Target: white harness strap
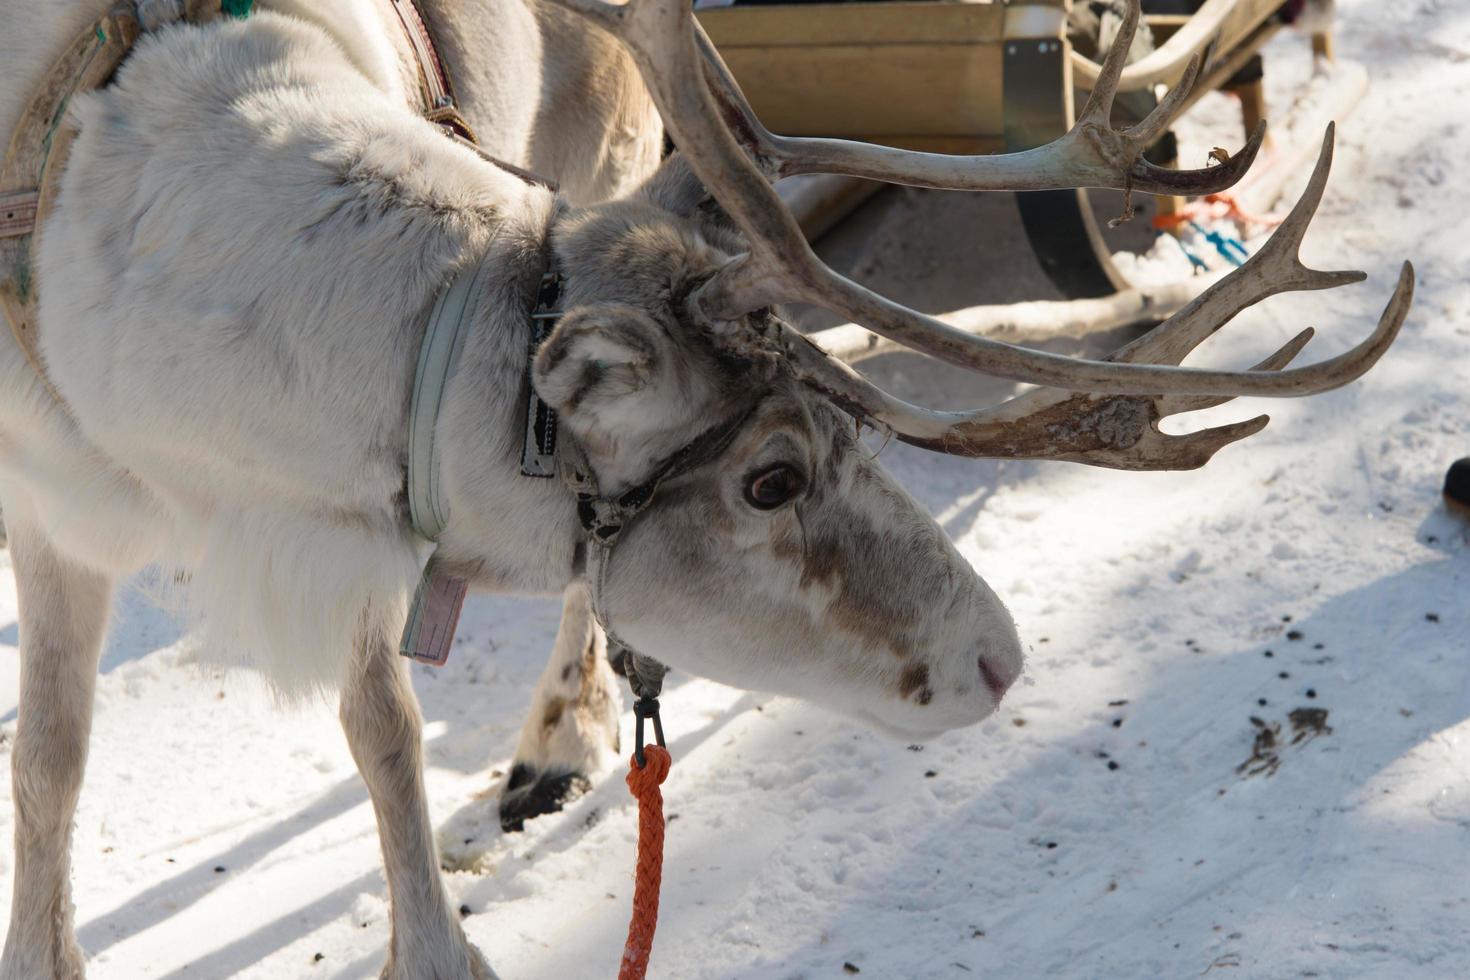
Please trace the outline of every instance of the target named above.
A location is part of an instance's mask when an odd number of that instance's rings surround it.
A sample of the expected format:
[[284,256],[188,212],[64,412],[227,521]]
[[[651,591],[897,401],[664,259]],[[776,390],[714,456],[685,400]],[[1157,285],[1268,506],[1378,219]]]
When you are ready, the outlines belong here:
[[[472,265],[461,268],[447,287],[438,294],[427,323],[411,395],[407,455],[406,489],[412,526],[416,532],[429,541],[437,541],[447,526],[449,508],[442,495],[440,449],[436,436],[446,385],[459,359],[469,325],[474,322],[486,272],[488,252]],[[442,666],[448,659],[468,583],[445,569],[431,554],[414,594],[400,644],[400,654],[423,663]]]
[[436,541],[447,526],[448,512],[441,491],[440,456],[435,434],[447,381],[462,351],[467,324],[473,322],[485,274],[486,261],[484,256],[474,264],[461,269],[447,288],[438,295],[428,320],[418,362],[410,408],[408,444],[407,494],[413,528],[427,540]]

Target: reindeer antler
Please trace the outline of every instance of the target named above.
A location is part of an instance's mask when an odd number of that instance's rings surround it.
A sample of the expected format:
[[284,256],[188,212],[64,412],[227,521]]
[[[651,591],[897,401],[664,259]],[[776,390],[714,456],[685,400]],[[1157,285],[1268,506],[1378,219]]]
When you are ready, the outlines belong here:
[[[691,306],[722,344],[737,350],[774,349],[786,357],[799,377],[850,411],[894,430],[901,438],[936,450],[967,455],[1042,455],[1131,468],[1162,468],[1199,464],[1220,445],[1259,430],[1264,419],[1184,438],[1164,436],[1154,424],[1164,411],[1182,411],[1242,395],[1303,396],[1342,386],[1371,368],[1397,335],[1412,299],[1413,275],[1406,262],[1396,291],[1372,335],[1345,354],[1307,367],[1281,370],[1310,336],[1303,335],[1248,373],[1175,367],[1181,356],[1245,307],[1279,291],[1330,287],[1363,279],[1363,274],[1313,272],[1296,260],[1296,247],[1321,195],[1331,158],[1332,130],[1328,130],[1315,176],[1280,240],[1284,242],[1214,286],[1142,341],[1103,361],[1076,359],[977,337],[886,299],[837,274],[818,259],[768,181],[784,174],[814,172],[848,173],[928,186],[976,189],[1029,189],[1070,186],[1148,187],[1172,191],[1203,186],[1201,172],[1168,172],[1141,162],[1142,148],[1168,124],[1188,90],[1181,84],[1145,122],[1122,132],[1110,128],[1111,102],[1140,10],[1136,0],[1074,130],[1044,148],[996,157],[946,157],[829,140],[798,140],[773,136],[761,126],[695,21],[687,0],[633,0],[620,6],[597,0],[556,0],[592,18],[628,46],[672,135],[696,175],[744,233],[751,250],[724,267],[691,297]],[[895,399],[773,317],[747,325],[744,314],[793,300],[826,308],[916,351],[989,375],[1064,390],[1032,393],[993,408],[956,414],[924,410]],[[1098,398],[1063,393],[1196,396],[1195,400],[1112,399],[1109,419],[1097,415]],[[1241,156],[1254,154],[1259,132]],[[1227,186],[1242,170],[1225,170]],[[1187,449],[1170,439],[1193,440]]]

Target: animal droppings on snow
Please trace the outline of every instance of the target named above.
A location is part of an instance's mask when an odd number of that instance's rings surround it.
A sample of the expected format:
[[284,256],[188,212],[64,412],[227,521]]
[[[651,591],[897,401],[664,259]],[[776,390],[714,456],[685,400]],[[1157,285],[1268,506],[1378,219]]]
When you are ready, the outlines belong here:
[[1236,767],[1236,773],[1245,775],[1247,778],[1264,773],[1269,776],[1275,773],[1280,764],[1279,749],[1280,725],[1251,715],[1249,722],[1256,729],[1250,757]]
[[1333,733],[1333,729],[1325,723],[1330,713],[1327,709],[1311,707],[1294,708],[1287,716],[1294,734],[1291,744],[1295,745],[1310,741],[1321,735],[1329,735]]

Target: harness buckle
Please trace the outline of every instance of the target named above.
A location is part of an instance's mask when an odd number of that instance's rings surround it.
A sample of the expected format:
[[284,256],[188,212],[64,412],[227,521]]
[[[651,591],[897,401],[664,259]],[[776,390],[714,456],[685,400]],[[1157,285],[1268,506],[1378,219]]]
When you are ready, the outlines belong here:
[[660,719],[660,705],[657,698],[641,698],[634,702],[635,726],[635,745],[634,758],[639,768],[646,766],[645,747],[645,719],[652,719],[656,745],[666,747],[665,738]]

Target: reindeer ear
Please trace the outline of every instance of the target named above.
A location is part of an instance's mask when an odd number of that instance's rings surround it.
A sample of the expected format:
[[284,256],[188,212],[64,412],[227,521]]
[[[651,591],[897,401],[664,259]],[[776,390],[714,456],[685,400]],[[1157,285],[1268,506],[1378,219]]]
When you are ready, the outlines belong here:
[[647,389],[659,374],[668,344],[662,327],[641,310],[620,304],[602,303],[577,307],[563,316],[552,334],[541,346],[534,360],[533,381],[538,394],[551,406],[570,419],[584,413],[594,417],[613,402]]

